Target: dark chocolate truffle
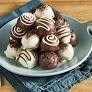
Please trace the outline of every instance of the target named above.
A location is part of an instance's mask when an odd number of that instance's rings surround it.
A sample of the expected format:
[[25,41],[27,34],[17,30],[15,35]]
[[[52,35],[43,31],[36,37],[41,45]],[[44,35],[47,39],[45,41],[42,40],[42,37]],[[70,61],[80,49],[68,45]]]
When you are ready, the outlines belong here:
[[55,51],[59,50],[59,39],[54,35],[48,35],[42,38],[40,49],[41,47],[41,51]]
[[40,54],[39,59],[39,64],[41,68],[46,69],[51,69],[57,67],[58,61],[59,63],[59,58],[55,52],[44,52]]
[[21,39],[19,38],[15,38],[11,36],[10,35],[9,42],[10,46],[16,48],[20,48],[22,44],[21,43]]
[[44,17],[45,18],[41,18],[36,21],[37,28],[37,32],[40,37],[47,35],[54,34],[56,33],[55,23],[54,25],[55,21],[52,19],[51,19]]
[[36,19],[35,15],[34,15],[31,13],[23,13],[19,18],[17,21],[17,24],[16,25],[22,29],[27,30],[25,31],[30,30],[31,26],[35,23]]
[[77,43],[77,37],[74,31],[72,31],[71,34],[70,44],[74,47],[76,47]]

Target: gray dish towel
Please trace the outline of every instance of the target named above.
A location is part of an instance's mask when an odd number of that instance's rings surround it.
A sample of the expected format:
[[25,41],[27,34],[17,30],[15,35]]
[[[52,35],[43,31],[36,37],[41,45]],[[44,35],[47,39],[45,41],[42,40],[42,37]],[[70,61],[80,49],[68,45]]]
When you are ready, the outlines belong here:
[[[71,86],[75,85],[74,84],[79,82],[87,78],[92,75],[92,54],[90,54],[90,55],[86,61],[78,67],[70,71],[63,74],[61,74],[49,77],[38,77],[40,78],[34,77],[26,77],[15,74],[8,71],[1,66],[0,67],[0,73],[4,75],[6,78],[18,92],[67,92]],[[1,27],[9,21],[19,16],[21,13],[26,12],[30,10],[34,9],[42,2],[39,0],[32,0],[32,1],[23,6],[15,11],[6,16],[0,17],[0,27]]]

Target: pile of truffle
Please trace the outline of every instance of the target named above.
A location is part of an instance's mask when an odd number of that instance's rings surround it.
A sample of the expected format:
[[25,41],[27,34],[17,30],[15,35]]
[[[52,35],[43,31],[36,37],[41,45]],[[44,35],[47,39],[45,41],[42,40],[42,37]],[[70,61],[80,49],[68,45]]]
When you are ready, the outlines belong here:
[[39,66],[44,69],[51,69],[57,67],[58,64],[61,60],[61,62],[64,60],[70,60],[72,59],[74,55],[74,51],[73,47],[77,46],[76,45],[76,34],[70,29],[69,25],[65,19],[63,18],[61,14],[55,11],[55,13],[50,6],[43,4],[41,4],[35,11],[34,13],[29,12],[25,13],[22,14],[18,19],[16,24],[12,27],[10,32],[9,43],[6,50],[4,51],[5,55],[9,58],[16,59],[19,63],[25,67],[30,68],[32,68],[38,65]]

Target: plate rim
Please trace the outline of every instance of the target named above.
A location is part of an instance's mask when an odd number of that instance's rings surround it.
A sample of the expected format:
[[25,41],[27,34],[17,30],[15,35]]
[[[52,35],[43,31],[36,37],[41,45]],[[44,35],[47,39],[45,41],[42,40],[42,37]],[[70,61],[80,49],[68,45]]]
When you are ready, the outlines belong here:
[[[89,51],[83,59],[82,57],[82,60],[76,64],[72,66],[61,71],[51,72],[53,73],[49,72],[51,73],[41,74],[37,75],[39,74],[29,74],[25,72],[22,72],[22,73],[19,71],[16,72],[16,69],[13,69],[17,67],[10,65],[11,68],[8,68],[8,64],[7,66],[8,63],[4,65],[1,63],[0,64],[0,65],[6,69],[7,70],[13,73],[24,76],[36,77],[40,77],[51,76],[61,74],[69,71],[75,68],[80,65],[84,62],[85,62],[85,61],[88,57],[90,54],[92,50],[92,42],[91,45],[91,49],[90,47]],[[86,22],[82,23],[77,20],[76,19],[69,16],[63,15],[67,17],[68,17],[73,20],[81,24],[88,23]],[[11,22],[17,19],[17,18],[14,19],[6,23],[1,29],[2,31],[2,28]],[[92,39],[91,37],[90,39]],[[2,59],[1,57],[0,59]],[[4,59],[3,58],[3,60],[4,60]],[[26,68],[26,70],[27,70],[27,69]]]

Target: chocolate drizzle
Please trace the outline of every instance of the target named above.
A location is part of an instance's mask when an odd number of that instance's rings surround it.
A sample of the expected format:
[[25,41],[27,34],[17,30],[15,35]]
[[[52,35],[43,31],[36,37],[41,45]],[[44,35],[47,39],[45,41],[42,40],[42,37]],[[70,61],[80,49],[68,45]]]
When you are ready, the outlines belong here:
[[[19,55],[20,56],[16,59],[19,60],[19,58],[23,59],[26,63],[27,65],[27,61],[31,61],[31,54],[30,56],[31,51],[30,54],[27,50],[23,50]],[[26,58],[25,59],[25,57],[26,57]]]

